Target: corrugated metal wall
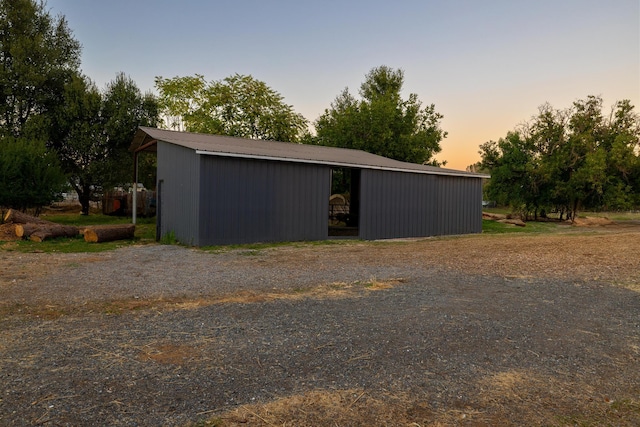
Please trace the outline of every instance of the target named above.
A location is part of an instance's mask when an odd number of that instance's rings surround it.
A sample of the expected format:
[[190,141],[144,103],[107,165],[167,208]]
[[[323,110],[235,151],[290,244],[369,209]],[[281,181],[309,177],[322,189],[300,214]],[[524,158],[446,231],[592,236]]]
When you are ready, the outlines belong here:
[[190,245],[199,245],[198,238],[199,231],[198,224],[199,184],[199,157],[193,150],[164,142],[158,141],[157,146],[157,169],[159,209],[157,216],[160,222],[160,239],[171,232],[175,233],[175,237],[179,242]]
[[362,240],[422,236],[427,236],[435,234],[436,198],[436,185],[435,176],[428,175],[363,169],[361,173],[361,195],[359,235]]
[[359,235],[363,240],[408,237],[419,237],[448,234],[480,233],[482,228],[481,182],[480,178],[469,178],[407,173],[362,169]]
[[328,238],[328,206],[330,191],[330,168],[326,166],[307,164],[221,157],[201,155],[200,208],[200,246],[208,245],[279,241],[320,240]]
[[437,234],[444,235],[449,235],[475,233],[480,233],[482,230],[482,183],[480,178],[469,178],[450,176],[437,176],[438,188],[438,204],[437,202],[439,230]]

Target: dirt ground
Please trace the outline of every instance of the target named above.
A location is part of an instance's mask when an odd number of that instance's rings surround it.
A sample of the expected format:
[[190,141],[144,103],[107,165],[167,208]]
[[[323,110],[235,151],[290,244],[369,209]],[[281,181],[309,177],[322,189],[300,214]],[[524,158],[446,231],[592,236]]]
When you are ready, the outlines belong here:
[[0,249],[0,416],[0,425],[93,425],[346,426],[369,425],[400,426],[492,426],[497,425],[640,426],[640,224],[630,223],[568,229],[563,233],[543,235],[476,235],[406,241],[352,242],[333,245],[296,244],[259,250],[236,250],[207,253],[192,249],[151,245],[94,254],[26,254]]

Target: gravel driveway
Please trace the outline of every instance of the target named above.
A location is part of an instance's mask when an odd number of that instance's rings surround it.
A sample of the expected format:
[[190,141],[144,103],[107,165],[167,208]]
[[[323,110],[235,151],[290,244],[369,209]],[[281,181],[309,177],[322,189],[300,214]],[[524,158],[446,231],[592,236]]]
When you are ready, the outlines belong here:
[[[621,263],[617,252],[640,251],[640,231],[628,230],[618,233],[583,233],[546,237],[478,236],[403,242],[294,245],[258,250],[234,250],[211,253],[174,246],[133,246],[99,254],[24,254],[0,251],[0,311],[0,425],[75,425],[180,426],[215,417],[220,425],[284,425],[259,409],[278,400],[318,393],[352,395],[343,407],[355,416],[336,422],[318,402],[295,416],[287,414],[292,425],[571,425],[585,420],[625,426],[640,425],[640,298],[637,256]],[[238,408],[249,408],[239,416]]]

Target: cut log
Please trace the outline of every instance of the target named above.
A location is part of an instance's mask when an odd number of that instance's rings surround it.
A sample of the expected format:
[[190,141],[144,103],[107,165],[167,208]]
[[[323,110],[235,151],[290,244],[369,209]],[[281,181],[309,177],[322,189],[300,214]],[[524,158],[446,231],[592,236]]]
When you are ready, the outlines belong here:
[[111,225],[87,227],[84,231],[84,240],[87,242],[105,242],[118,240],[133,239],[135,231],[135,224],[123,224],[121,225]]
[[15,224],[15,233],[17,237],[27,238],[35,232],[40,230],[45,227],[49,226],[49,224],[27,223],[22,224]]
[[28,223],[43,224],[53,224],[52,222],[41,219],[27,214],[13,209],[9,209],[4,217],[4,222],[7,223],[24,224]]
[[[42,225],[37,229],[32,232],[29,237],[31,241],[37,242],[41,242],[45,240],[50,238],[63,237],[74,237],[78,235],[78,227],[74,226],[54,224],[53,225],[45,224]],[[24,229],[24,225],[22,228]]]
[[16,224],[10,223],[8,224],[0,224],[0,241],[13,241],[18,240],[17,235],[16,237],[15,230]]

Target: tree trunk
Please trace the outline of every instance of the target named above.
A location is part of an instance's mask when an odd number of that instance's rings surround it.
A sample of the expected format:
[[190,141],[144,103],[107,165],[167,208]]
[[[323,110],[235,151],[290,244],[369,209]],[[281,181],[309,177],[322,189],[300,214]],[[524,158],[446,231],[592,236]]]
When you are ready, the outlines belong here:
[[[41,242],[46,239],[60,237],[76,237],[79,233],[78,227],[66,225],[53,224],[51,225],[42,225],[37,229],[30,234],[30,240],[36,242]],[[18,231],[16,227],[16,234],[18,234]],[[22,228],[24,233],[24,225]]]
[[81,215],[89,215],[90,211],[90,202],[92,191],[90,186],[82,183],[79,185],[74,185],[74,187],[78,196],[78,200],[81,205]]
[[27,214],[13,209],[9,209],[4,217],[4,222],[6,223],[25,224],[29,223],[38,224],[53,224],[52,222],[41,219]]
[[78,194],[78,199],[81,205],[81,215],[89,215],[90,207],[90,196],[87,194]]
[[135,231],[135,224],[124,224],[122,225],[98,226],[87,227],[84,231],[84,238],[86,242],[105,242],[117,240],[133,239]]

